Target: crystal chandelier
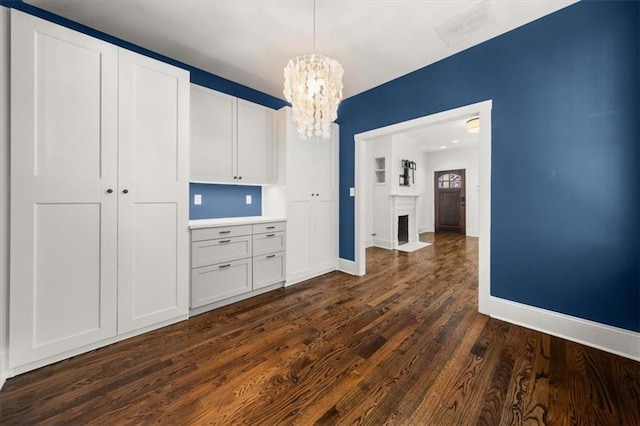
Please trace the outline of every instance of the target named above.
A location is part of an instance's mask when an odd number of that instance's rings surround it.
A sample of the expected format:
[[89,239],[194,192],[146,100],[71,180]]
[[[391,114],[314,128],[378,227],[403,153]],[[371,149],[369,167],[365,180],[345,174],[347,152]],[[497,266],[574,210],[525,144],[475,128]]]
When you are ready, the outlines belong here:
[[[290,60],[284,70],[284,95],[287,101],[292,104],[293,118],[297,125],[297,129],[300,139],[306,139],[314,135],[328,140],[331,136],[331,124],[337,117],[337,110],[342,97],[342,79],[344,71],[340,63],[327,56],[312,53],[298,56]],[[315,0],[314,1],[313,36],[313,49],[315,53]]]

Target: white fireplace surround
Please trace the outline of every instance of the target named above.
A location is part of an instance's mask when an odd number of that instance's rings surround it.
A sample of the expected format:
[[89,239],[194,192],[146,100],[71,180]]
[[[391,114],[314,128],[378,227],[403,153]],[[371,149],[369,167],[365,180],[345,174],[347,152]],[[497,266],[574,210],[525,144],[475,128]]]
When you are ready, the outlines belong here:
[[397,250],[400,246],[398,239],[398,220],[399,216],[408,215],[408,244],[419,242],[419,238],[416,220],[417,216],[417,210],[416,208],[418,195],[391,195],[392,203],[391,209],[392,233],[392,248]]

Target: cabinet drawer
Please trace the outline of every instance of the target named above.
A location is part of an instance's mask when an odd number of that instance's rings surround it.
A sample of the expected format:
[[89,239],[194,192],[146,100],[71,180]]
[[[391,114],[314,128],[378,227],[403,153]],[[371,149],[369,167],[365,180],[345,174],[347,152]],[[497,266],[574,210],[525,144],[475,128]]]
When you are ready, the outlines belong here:
[[252,279],[252,258],[245,259],[198,268],[192,269],[191,290],[191,308],[199,307],[237,295],[251,291]]
[[272,233],[253,235],[253,255],[255,256],[264,254],[268,254],[285,250],[285,232],[274,232]]
[[192,230],[192,242],[212,239],[232,237],[252,234],[252,225],[239,225],[237,226],[232,226],[208,228],[196,229]]
[[268,223],[253,224],[253,234],[270,233],[275,232],[286,231],[286,222],[271,222]]
[[285,259],[284,252],[274,254],[257,256],[253,257],[253,290],[259,289],[270,285],[285,281]]
[[199,267],[250,257],[252,256],[252,236],[248,235],[246,236],[234,237],[194,242],[192,244],[192,267]]

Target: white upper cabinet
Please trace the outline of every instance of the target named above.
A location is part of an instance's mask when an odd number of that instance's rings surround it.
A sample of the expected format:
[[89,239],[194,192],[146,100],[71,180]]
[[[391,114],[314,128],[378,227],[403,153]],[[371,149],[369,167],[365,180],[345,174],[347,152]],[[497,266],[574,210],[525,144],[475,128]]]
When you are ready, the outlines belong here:
[[275,111],[269,108],[243,100],[239,99],[237,107],[238,124],[237,137],[237,174],[239,183],[247,183],[266,184],[274,182],[274,161],[276,153],[275,136]]
[[190,173],[192,181],[235,182],[235,167],[237,155],[237,98],[199,86],[191,84],[191,160]]
[[269,108],[224,94],[207,88],[191,84],[191,162],[190,175],[192,181],[222,183],[267,184],[275,182],[276,158],[276,121],[275,111]]

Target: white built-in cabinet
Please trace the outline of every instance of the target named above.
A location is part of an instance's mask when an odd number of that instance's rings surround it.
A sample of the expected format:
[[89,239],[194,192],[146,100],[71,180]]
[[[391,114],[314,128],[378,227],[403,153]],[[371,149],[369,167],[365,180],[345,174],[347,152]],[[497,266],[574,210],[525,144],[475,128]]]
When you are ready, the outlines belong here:
[[192,247],[191,252],[191,303],[192,313],[197,314],[273,289],[273,285],[282,286],[285,280],[286,223],[282,221],[272,222],[248,223],[240,225],[207,227],[191,230]]
[[287,235],[287,286],[336,269],[338,256],[338,229],[337,218],[338,204],[337,175],[339,130],[337,124],[332,124],[332,137],[328,140],[312,138],[304,140],[298,138],[290,107],[286,107],[278,111],[278,122],[280,145],[286,152],[286,213],[288,230]]
[[276,128],[275,110],[212,90],[192,83],[191,88],[191,181],[206,182],[253,184],[266,184],[273,183],[275,178],[277,151],[275,132]]
[[189,260],[188,203],[189,76],[188,72],[12,9],[11,18],[11,200],[9,366],[19,373],[145,330],[185,318],[188,313]]

